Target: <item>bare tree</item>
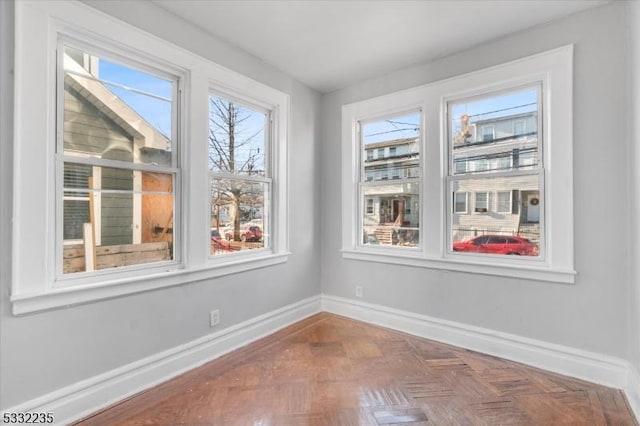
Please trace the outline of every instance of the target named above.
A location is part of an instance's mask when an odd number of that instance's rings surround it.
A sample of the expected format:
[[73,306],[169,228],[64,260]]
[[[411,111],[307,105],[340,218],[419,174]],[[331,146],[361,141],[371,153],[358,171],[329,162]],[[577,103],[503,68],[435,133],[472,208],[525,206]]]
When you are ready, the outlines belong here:
[[[209,171],[216,172],[243,175],[250,175],[259,173],[260,147],[256,147],[255,143],[258,137],[263,131],[262,127],[256,130],[249,125],[248,121],[251,117],[251,111],[228,101],[215,97],[210,97],[209,132]],[[215,192],[212,196],[219,220],[219,211],[220,205],[230,205],[233,222],[233,232],[234,240],[240,241],[241,200],[253,194],[252,184],[241,180],[229,179],[216,179]]]

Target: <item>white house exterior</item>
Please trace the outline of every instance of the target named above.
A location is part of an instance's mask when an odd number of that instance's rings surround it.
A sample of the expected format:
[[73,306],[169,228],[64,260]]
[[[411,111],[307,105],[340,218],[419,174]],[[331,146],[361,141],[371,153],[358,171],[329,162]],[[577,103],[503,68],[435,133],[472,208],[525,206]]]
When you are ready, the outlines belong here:
[[508,171],[525,170],[536,167],[539,162],[539,148],[537,126],[537,111],[466,123],[464,116],[461,128],[453,139],[452,154],[452,174],[458,176],[464,175],[469,178],[455,180],[453,191],[452,237],[454,241],[462,240],[477,235],[488,233],[494,233],[515,235],[520,234],[534,240],[539,240],[540,204],[540,185],[537,174],[511,176]]
[[[363,190],[364,201],[363,206],[364,228],[365,234],[374,234],[384,243],[388,243],[412,245],[417,242],[417,231],[419,224],[419,184],[410,180],[419,177],[419,170],[420,166],[418,138],[413,137],[379,142],[367,144],[364,150],[363,167],[364,181],[373,184],[365,186]],[[398,238],[405,238],[406,231],[410,233],[406,240],[398,242]],[[398,235],[397,231],[403,231],[403,236]]]

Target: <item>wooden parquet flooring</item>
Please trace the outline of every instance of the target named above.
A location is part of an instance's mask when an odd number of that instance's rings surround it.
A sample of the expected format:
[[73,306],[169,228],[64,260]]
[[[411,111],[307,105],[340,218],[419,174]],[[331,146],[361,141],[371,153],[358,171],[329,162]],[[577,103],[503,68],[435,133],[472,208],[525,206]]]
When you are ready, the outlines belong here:
[[277,425],[290,426],[413,425],[637,425],[623,392],[516,363],[322,312],[309,318],[111,407],[78,423],[82,425],[239,425],[258,426]]

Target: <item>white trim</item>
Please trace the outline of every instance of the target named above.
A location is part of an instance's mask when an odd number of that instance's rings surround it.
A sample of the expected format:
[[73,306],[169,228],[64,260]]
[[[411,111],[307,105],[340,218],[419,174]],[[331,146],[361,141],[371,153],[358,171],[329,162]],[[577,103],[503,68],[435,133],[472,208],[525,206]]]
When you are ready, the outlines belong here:
[[[14,179],[11,300],[14,315],[114,297],[206,279],[276,264],[287,261],[289,243],[288,230],[288,148],[290,95],[221,66],[77,1],[60,0],[55,2],[16,1],[15,100],[14,129]],[[55,139],[55,48],[60,34],[83,40],[110,52],[145,52],[143,58],[153,58],[153,62],[163,68],[174,69],[183,76],[183,86],[176,96],[181,116],[172,128],[181,133],[181,140],[185,142],[174,159],[181,162],[175,183],[176,205],[183,205],[180,209],[174,208],[176,231],[174,260],[170,262],[138,265],[125,268],[116,268],[56,281],[56,247],[63,247],[55,241],[56,218],[54,158]],[[272,147],[270,158],[273,177],[271,207],[271,250],[256,250],[252,253],[211,260],[210,255],[210,230],[208,189],[207,144],[192,141],[207,141],[208,117],[208,97],[211,87],[241,96],[270,110],[273,122],[271,127]],[[30,188],[29,194],[24,193],[23,188]]]
[[142,271],[145,275],[133,276],[123,279],[104,281],[98,284],[52,289],[44,293],[35,293],[23,295],[12,295],[10,299],[12,303],[12,315],[18,315],[80,304],[95,301],[108,299],[175,286],[183,285],[189,283],[271,266],[287,262],[289,253],[264,255],[262,250],[254,250],[260,254],[249,253],[245,256],[239,256],[232,258],[226,258],[224,264],[208,265],[198,268],[175,270],[168,270],[152,274],[148,271]]
[[202,365],[236,349],[274,333],[283,328],[323,311],[408,333],[417,336],[492,355],[607,386],[623,389],[636,418],[640,418],[640,374],[629,362],[618,358],[456,322],[436,318],[331,295],[318,295],[294,303],[192,341],[65,387],[9,408],[3,412],[54,412],[57,425],[71,423],[129,397]]
[[336,296],[322,295],[322,310],[340,315],[460,347],[511,360],[561,374],[620,389],[625,389],[631,380],[630,364],[625,360],[610,356],[484,328],[395,309]]
[[[455,191],[454,194],[454,202],[453,204],[454,214],[468,214],[469,195],[469,191]],[[457,208],[458,201],[456,196],[464,194],[464,210],[458,211]]]
[[536,264],[532,262],[526,263],[514,258],[504,259],[498,264],[486,255],[468,253],[464,253],[465,260],[459,257],[420,257],[420,252],[414,252],[373,248],[366,251],[362,249],[356,250],[342,250],[342,257],[346,259],[425,268],[451,271],[455,272],[509,277],[530,280],[568,284],[575,283],[576,272],[571,269],[547,268],[540,262]]
[[[497,190],[496,193],[496,213],[509,214],[511,214],[513,210],[513,190]],[[504,194],[505,193],[509,194],[508,195],[508,209],[506,210],[500,210],[500,194]]]
[[319,312],[321,304],[320,296],[315,296],[278,309],[181,345],[71,385],[7,409],[2,412],[54,412],[56,424],[67,424],[78,420],[115,403],[202,365],[232,351],[273,333]]
[[[573,44],[477,71],[413,88],[342,106],[342,258],[398,264],[563,283],[574,283],[576,273],[574,269],[573,166],[573,103]],[[464,253],[452,253],[449,248],[447,230],[452,212],[450,192],[447,187],[448,149],[446,112],[448,100],[475,96],[540,83],[543,91],[540,107],[544,112],[545,122],[539,126],[544,133],[542,139],[546,141],[542,162],[546,167],[541,173],[541,188],[545,195],[541,205],[545,246],[538,257],[520,257],[516,261],[494,256],[490,259]],[[358,121],[416,107],[422,110],[421,146],[422,170],[420,186],[422,198],[420,226],[431,238],[421,239],[421,247],[410,257],[405,251],[360,245],[359,233],[359,166]],[[439,200],[440,205],[426,205],[427,201]],[[533,272],[531,276],[521,273],[525,270]],[[424,142],[440,140],[440,144]]]
[[630,364],[629,365],[629,379],[627,384],[624,389],[626,396],[630,406],[636,417],[636,419],[640,420],[640,374],[637,368]]
[[[474,194],[474,206],[472,212],[474,214],[486,214],[491,212],[490,207],[490,196],[488,191],[475,191]],[[485,195],[484,207],[480,206],[479,207],[478,197],[481,193]],[[478,211],[478,209],[483,209],[486,211]]]

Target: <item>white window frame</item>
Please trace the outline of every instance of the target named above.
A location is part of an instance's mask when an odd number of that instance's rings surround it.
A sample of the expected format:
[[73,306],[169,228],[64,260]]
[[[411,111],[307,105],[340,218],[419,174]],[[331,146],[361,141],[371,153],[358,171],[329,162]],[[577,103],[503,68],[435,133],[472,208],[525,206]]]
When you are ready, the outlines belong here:
[[366,215],[373,215],[374,213],[374,202],[373,198],[367,198],[366,203]]
[[[456,214],[467,214],[468,212],[469,193],[465,191],[461,191],[459,192],[455,192],[454,195],[454,202],[453,200],[454,212]],[[457,196],[460,195],[464,195],[464,209],[462,210],[458,210],[457,207],[458,202],[457,200]]]
[[[78,304],[198,281],[286,262],[288,255],[287,147],[290,105],[288,95],[214,63],[76,1],[61,0],[54,2],[16,2],[15,97],[21,101],[15,105],[14,140],[14,179],[11,304],[14,315]],[[173,222],[182,236],[177,250],[182,255],[169,263],[141,265],[123,270],[107,270],[103,273],[62,280],[56,276],[56,244],[56,185],[55,178],[56,116],[56,46],[60,36],[69,37],[125,57],[136,54],[137,62],[150,60],[182,77],[183,85],[180,99],[179,140],[185,141],[177,153],[182,176],[175,189],[176,204],[182,216]],[[212,258],[210,254],[209,195],[207,130],[208,126],[208,95],[212,86],[271,111],[273,140],[270,158],[272,162],[272,242],[270,250],[257,250],[241,257]]]
[[[514,137],[522,135],[526,133],[526,120],[522,119],[518,119],[513,121],[513,135]],[[522,132],[518,133],[517,132],[517,124],[520,123],[522,124]]]
[[[480,127],[480,141],[483,142],[485,141],[485,137],[486,133],[491,135],[491,139],[489,140],[494,140],[495,138],[495,126],[493,125],[485,125]],[[486,132],[486,130],[490,130],[490,132]]]
[[[507,214],[511,214],[513,210],[513,191],[511,190],[499,190],[501,191],[496,191],[496,212],[499,213]],[[508,208],[505,210],[500,210],[500,194],[505,194],[505,192],[508,196]]]
[[[181,248],[182,231],[181,222],[180,183],[182,178],[179,160],[183,134],[180,130],[182,126],[177,119],[181,113],[180,95],[186,74],[177,67],[159,63],[151,57],[143,57],[144,64],[135,60],[132,53],[126,48],[113,48],[98,40],[93,43],[71,37],[60,31],[57,42],[56,85],[57,99],[56,124],[59,129],[64,127],[64,67],[63,50],[65,46],[80,50],[87,54],[112,61],[120,65],[145,72],[157,77],[175,81],[172,96],[172,106],[175,110],[171,118],[171,164],[167,166],[127,163],[88,156],[84,158],[66,154],[62,134],[58,131],[55,152],[56,181],[55,198],[56,236],[55,251],[56,283],[61,287],[80,285],[101,281],[103,277],[115,273],[128,273],[143,270],[150,272],[159,271],[179,264],[182,256]],[[138,172],[149,172],[172,176],[173,198],[173,259],[154,263],[143,263],[115,268],[102,269],[88,272],[63,273],[63,252],[60,248],[67,242],[63,238],[63,203],[67,197],[63,195],[63,180],[64,168],[67,163],[84,165],[93,167],[95,175],[108,168]],[[99,245],[101,215],[96,214],[95,223],[96,245]],[[95,194],[99,201],[101,194]],[[135,187],[130,193],[135,193]]]
[[[499,276],[563,283],[575,283],[573,251],[573,143],[572,139],[573,107],[573,44],[452,78],[342,106],[342,230],[342,258]],[[447,103],[452,100],[482,95],[540,83],[543,93],[541,106],[544,147],[540,155],[544,156],[542,177],[545,197],[540,203],[541,213],[545,219],[543,240],[547,250],[541,250],[541,256],[527,259],[502,256],[478,256],[468,253],[455,253],[449,250],[449,232],[453,200],[447,179],[449,165],[446,112]],[[358,244],[360,204],[358,197],[360,158],[357,130],[357,122],[370,117],[420,107],[423,114],[421,164],[421,249],[411,252],[388,250]]]
[[[263,222],[263,237],[264,247],[256,249],[246,250],[221,254],[209,254],[211,263],[218,262],[220,258],[228,257],[239,258],[246,256],[254,257],[261,254],[261,252],[270,252],[272,248],[271,230],[273,229],[271,208],[273,204],[272,196],[273,192],[273,164],[275,164],[272,154],[277,153],[277,147],[273,145],[274,137],[273,128],[275,124],[274,118],[274,114],[269,104],[257,104],[255,100],[242,93],[236,91],[222,90],[216,86],[216,82],[210,82],[209,96],[213,96],[218,97],[242,107],[244,107],[256,112],[261,112],[267,115],[267,123],[265,126],[266,134],[264,140],[265,144],[264,148],[265,152],[265,176],[251,176],[244,174],[239,174],[220,172],[209,172],[209,177],[236,180],[247,182],[265,184],[267,187],[264,203]],[[209,224],[211,221],[211,212],[209,218]]]
[[[486,191],[481,192],[474,192],[474,214],[485,214],[490,212],[490,193]],[[480,205],[479,199],[479,195],[484,195],[484,202]]]
[[[365,169],[366,165],[363,157],[365,149],[362,128],[368,123],[389,119],[407,114],[417,114],[420,118],[420,127],[423,127],[423,114],[419,106],[414,105],[385,112],[381,114],[374,114],[361,117],[354,122],[356,154],[357,165],[355,171],[356,193],[357,224],[353,243],[364,248],[372,245],[363,243],[363,236],[364,228],[363,219],[366,214],[366,204],[362,202],[364,198],[364,187],[370,187],[392,185],[398,185],[418,183],[419,187],[418,195],[421,201],[423,196],[422,185],[418,179],[407,177],[398,177],[398,179],[390,179],[390,164],[386,163],[378,176],[372,181],[367,180]],[[420,247],[388,246],[381,245],[372,249],[393,253],[394,251],[417,252]],[[424,145],[421,131],[419,138],[419,146],[418,151],[422,171],[422,154]],[[422,244],[421,233],[423,229],[421,225],[418,232],[419,240],[418,246]],[[386,148],[376,148],[377,153],[386,152]]]

